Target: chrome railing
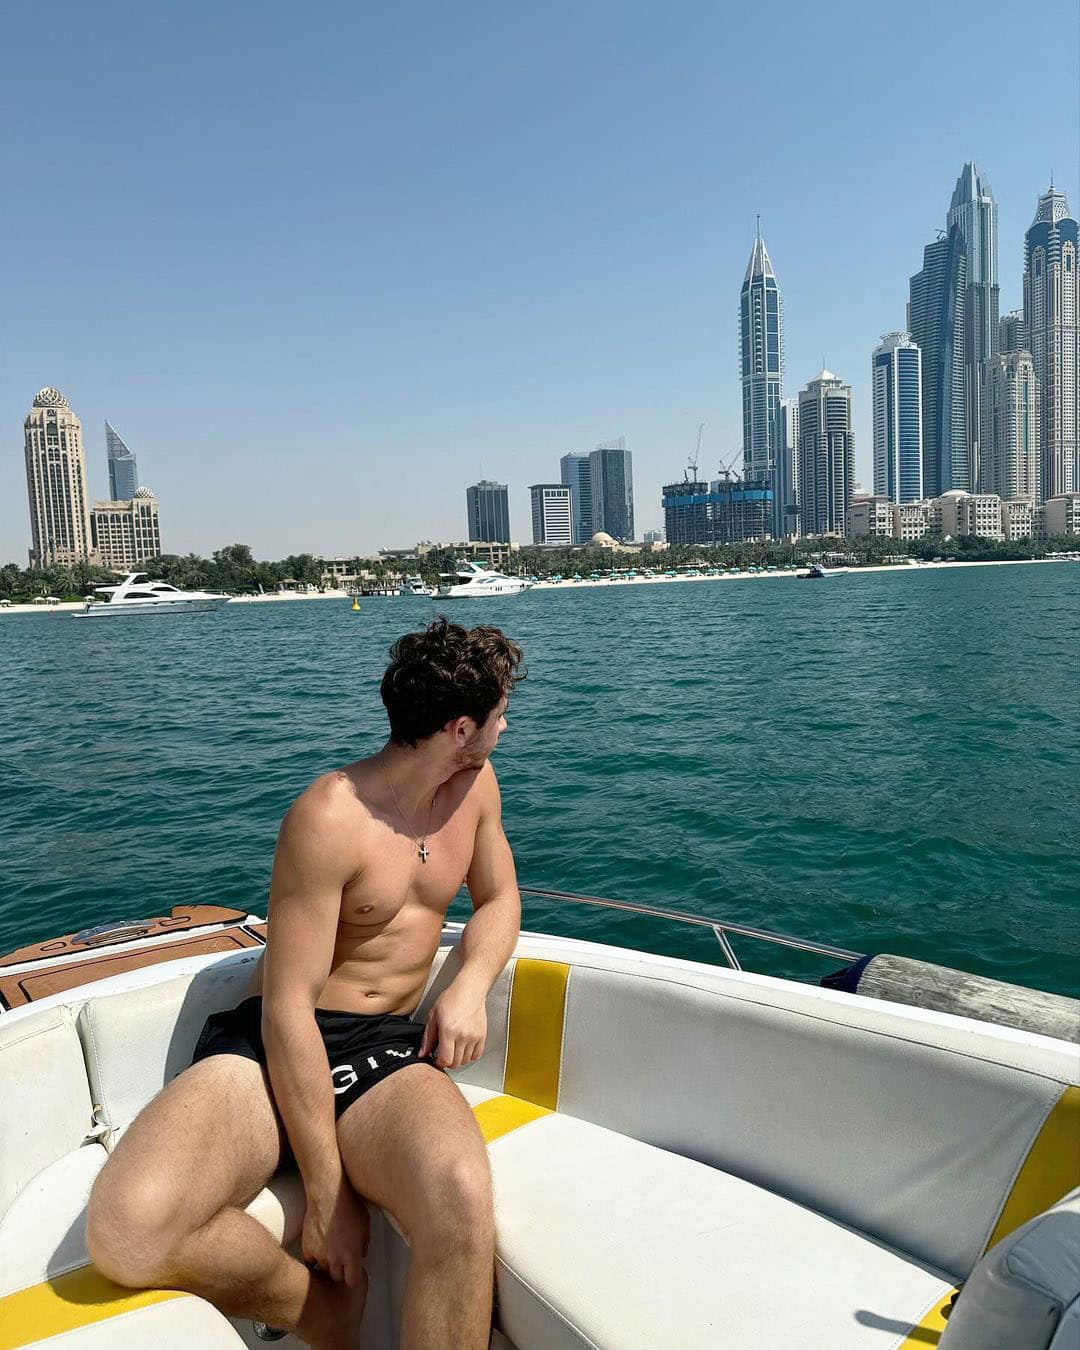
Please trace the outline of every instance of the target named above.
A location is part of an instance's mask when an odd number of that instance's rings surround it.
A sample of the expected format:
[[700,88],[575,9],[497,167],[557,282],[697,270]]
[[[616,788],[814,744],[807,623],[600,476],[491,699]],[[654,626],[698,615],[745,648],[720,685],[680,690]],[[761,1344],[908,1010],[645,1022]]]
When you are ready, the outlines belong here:
[[735,970],[743,970],[727,935],[731,934],[846,962],[860,960],[863,954],[834,946],[736,923],[643,904],[540,888],[523,886],[519,888],[522,895],[614,910],[711,929],[719,944],[729,966]]

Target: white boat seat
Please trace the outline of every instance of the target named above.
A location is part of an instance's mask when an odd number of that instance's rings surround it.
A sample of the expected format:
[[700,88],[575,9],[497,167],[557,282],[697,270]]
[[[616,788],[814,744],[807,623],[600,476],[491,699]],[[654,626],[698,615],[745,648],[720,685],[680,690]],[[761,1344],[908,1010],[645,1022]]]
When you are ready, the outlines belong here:
[[[233,1350],[246,1344],[229,1320],[208,1303],[191,1295],[163,1293],[130,1296],[116,1286],[106,1289],[107,1283],[91,1269],[24,1292],[19,1298],[36,1301],[27,1319],[41,1335],[31,1340],[8,1340],[0,1326],[0,1346],[46,1347],[50,1350],[147,1350],[152,1345],[190,1346],[205,1350]],[[101,1302],[111,1291],[121,1295],[115,1304]]]
[[[583,1346],[646,1350],[669,1346],[724,1348],[775,1347],[780,1350],[891,1350],[954,1292],[949,1277],[900,1252],[793,1202],[719,1170],[566,1115],[547,1112],[489,1141],[497,1221],[498,1326],[519,1350],[579,1350]],[[465,1085],[461,1089],[474,1109],[497,1095]],[[526,1115],[538,1109],[520,1102]]]

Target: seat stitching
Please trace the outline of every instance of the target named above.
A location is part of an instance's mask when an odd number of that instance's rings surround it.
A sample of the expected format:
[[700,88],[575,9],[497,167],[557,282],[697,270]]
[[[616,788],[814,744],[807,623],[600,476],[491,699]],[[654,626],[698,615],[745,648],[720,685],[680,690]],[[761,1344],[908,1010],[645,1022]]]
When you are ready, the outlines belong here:
[[[65,1024],[58,1010],[50,1010],[55,1020],[46,1021],[44,1025],[32,1025],[21,1034],[13,1033],[9,1038],[5,1037],[0,1046],[0,1052],[57,1029],[62,1028]],[[32,1024],[34,1019],[27,1019]]]
[[860,1026],[811,1011],[795,1009],[769,1002],[763,998],[745,997],[728,992],[701,988],[701,986],[662,976],[611,970],[605,967],[579,962],[570,962],[574,967],[598,971],[602,974],[620,976],[694,991],[731,1002],[748,1004],[775,1012],[804,1018],[868,1036],[877,1036],[920,1047],[926,1050],[952,1055],[980,1063],[986,1063],[1035,1078],[1047,1083],[1055,1083],[1062,1087],[1072,1085],[1071,1080],[1044,1071],[1003,1064],[997,1059],[952,1047],[930,1044],[911,1035],[903,1035],[892,1031]]
[[497,1255],[496,1262],[500,1267],[539,1302],[582,1344],[593,1350],[600,1350],[599,1345],[577,1328],[568,1318],[525,1279],[510,1267],[505,1258]]
[[906,1343],[912,1332],[919,1327],[921,1323],[942,1299],[944,1292],[950,1289],[956,1290],[956,1284],[950,1281],[943,1281],[944,1289],[939,1291],[932,1301],[928,1304],[911,1324],[907,1332],[901,1334],[891,1343],[887,1350],[898,1350]]
[[565,1060],[565,1047],[567,1030],[570,993],[570,986],[573,974],[573,965],[570,964],[564,989],[563,1013],[560,1044],[558,1073],[555,1110],[557,1111],[560,1103]]
[[977,1262],[986,1254],[989,1240],[1011,1196],[1018,1178],[1030,1154],[1036,1139],[1056,1106],[1056,1102],[1051,1104],[1046,1112],[1036,1124],[1019,1156],[1019,1159],[1004,1189],[1001,1200],[984,1232],[979,1244]]

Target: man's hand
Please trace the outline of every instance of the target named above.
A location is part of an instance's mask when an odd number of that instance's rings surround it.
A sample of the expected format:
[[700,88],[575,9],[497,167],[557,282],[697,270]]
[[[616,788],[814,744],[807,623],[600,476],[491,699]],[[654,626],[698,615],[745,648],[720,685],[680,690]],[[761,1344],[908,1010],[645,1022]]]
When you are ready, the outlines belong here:
[[370,1218],[366,1204],[357,1194],[343,1175],[336,1190],[308,1195],[302,1234],[302,1256],[306,1265],[319,1269],[336,1282],[355,1288],[360,1283],[370,1235]]
[[455,1069],[460,1068],[480,1058],[484,1051],[487,1029],[485,999],[483,995],[455,981],[435,1003],[428,1017],[419,1050],[420,1059],[436,1050],[436,1064],[442,1069]]

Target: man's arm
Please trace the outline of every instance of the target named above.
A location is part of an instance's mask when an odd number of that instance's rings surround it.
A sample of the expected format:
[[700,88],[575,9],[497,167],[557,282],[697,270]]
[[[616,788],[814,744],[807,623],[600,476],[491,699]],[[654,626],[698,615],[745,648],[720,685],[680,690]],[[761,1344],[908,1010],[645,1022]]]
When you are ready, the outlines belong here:
[[459,1068],[482,1056],[487,1033],[485,1004],[487,994],[514,952],[520,929],[520,898],[512,854],[501,823],[501,797],[494,771],[489,762],[481,772],[476,788],[480,793],[480,811],[472,861],[466,879],[475,912],[464,928],[460,944],[462,968],[430,1012],[420,1050],[421,1057],[437,1046],[436,1062],[443,1068]]
[[263,959],[262,1030],[271,1085],[305,1186],[307,1205],[303,1236],[304,1258],[324,1268],[333,1278],[353,1285],[366,1239],[365,1214],[345,1178],[336,1135],[333,1090],[328,1059],[313,1012],[331,968],[343,887],[352,875],[344,843],[356,826],[339,820],[335,784],[321,781],[297,800],[284,819],[279,836],[271,883],[267,945]]

